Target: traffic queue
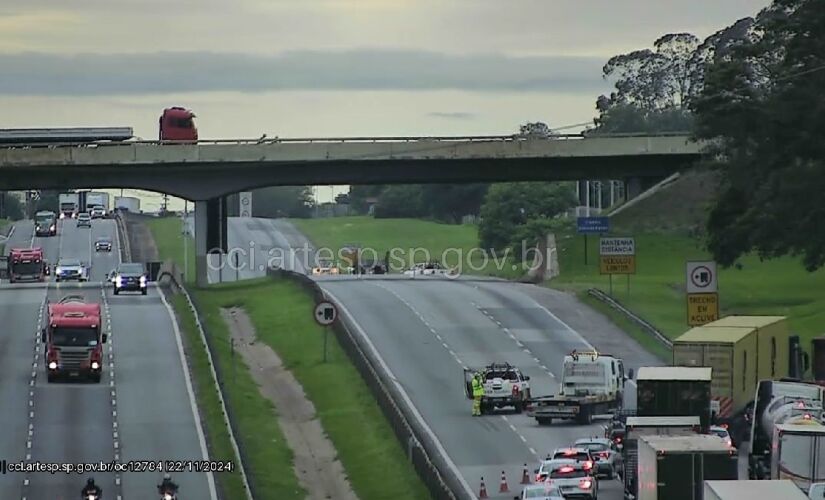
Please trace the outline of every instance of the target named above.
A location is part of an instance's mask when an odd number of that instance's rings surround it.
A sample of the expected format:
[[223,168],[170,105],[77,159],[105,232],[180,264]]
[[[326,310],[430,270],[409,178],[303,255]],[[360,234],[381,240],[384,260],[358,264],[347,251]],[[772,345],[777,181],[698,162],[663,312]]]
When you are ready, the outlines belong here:
[[[640,367],[635,378],[636,408],[624,409],[621,404],[626,381],[634,377],[632,368],[625,374],[622,361],[599,352],[573,352],[564,358],[559,395],[532,397],[527,375],[506,363],[494,363],[481,370],[465,370],[466,395],[473,400],[472,415],[491,413],[498,407],[511,406],[533,418],[541,425],[564,419],[588,425],[594,415],[613,414],[600,436],[583,437],[547,455],[529,475],[525,467],[520,498],[597,498],[600,479],[622,479],[625,499],[643,500],[672,499],[730,499],[754,488],[748,483],[764,482],[766,491],[794,487],[783,499],[794,498],[794,494],[823,495],[825,484],[825,382],[801,379],[809,363],[783,316],[729,316],[700,327],[694,327],[673,341],[673,366]],[[739,449],[748,450],[748,480],[739,480]],[[487,492],[482,482],[481,498]]]

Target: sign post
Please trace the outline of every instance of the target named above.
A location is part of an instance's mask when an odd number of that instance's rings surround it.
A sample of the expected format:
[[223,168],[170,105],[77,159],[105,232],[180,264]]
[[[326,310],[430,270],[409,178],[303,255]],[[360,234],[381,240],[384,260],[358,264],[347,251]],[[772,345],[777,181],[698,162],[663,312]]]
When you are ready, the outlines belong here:
[[327,348],[329,327],[333,324],[337,317],[337,310],[334,304],[328,301],[324,301],[317,304],[314,310],[314,318],[318,324],[324,327],[323,350],[323,362],[327,363]]
[[239,211],[239,217],[252,217],[252,192],[239,192],[239,200],[240,204]]
[[612,237],[608,238],[601,238],[599,247],[600,263],[599,261],[600,274],[609,274],[610,292],[611,297],[613,293],[612,278],[613,274],[622,274],[627,275],[627,286],[629,290],[630,275],[636,273],[635,242],[635,238],[625,237]]
[[585,267],[588,263],[588,254],[587,250],[588,244],[587,234],[603,234],[609,232],[609,217],[603,216],[596,217],[577,217],[577,232],[583,235],[584,239],[584,261]]
[[686,264],[687,320],[689,326],[700,326],[719,319],[719,306],[717,268],[715,261],[688,261]]

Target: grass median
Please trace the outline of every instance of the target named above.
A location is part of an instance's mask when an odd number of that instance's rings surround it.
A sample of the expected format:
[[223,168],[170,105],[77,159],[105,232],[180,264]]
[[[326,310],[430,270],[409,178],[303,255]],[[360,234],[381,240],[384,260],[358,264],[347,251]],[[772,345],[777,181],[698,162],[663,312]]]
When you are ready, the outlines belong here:
[[[218,361],[223,367],[224,393],[237,418],[240,439],[245,446],[253,479],[263,490],[261,498],[303,498],[303,493],[289,486],[295,480],[291,456],[275,419],[277,411],[259,393],[240,357],[232,357],[227,327],[220,315],[220,307],[239,306],[246,310],[255,325],[258,337],[278,353],[287,368],[291,370],[315,406],[324,429],[333,443],[356,493],[363,500],[393,498],[415,500],[429,496],[365,383],[333,337],[328,340],[328,363],[322,363],[323,332],[312,319],[313,300],[303,289],[290,282],[263,279],[216,285],[193,291],[216,349]],[[156,240],[161,258],[180,261],[183,254],[180,219],[170,218],[147,221]]]

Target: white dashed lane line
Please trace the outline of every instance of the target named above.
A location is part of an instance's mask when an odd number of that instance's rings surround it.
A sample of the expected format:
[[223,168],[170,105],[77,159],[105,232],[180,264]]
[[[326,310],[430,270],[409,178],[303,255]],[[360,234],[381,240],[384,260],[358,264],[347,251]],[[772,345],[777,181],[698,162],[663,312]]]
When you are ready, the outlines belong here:
[[[415,314],[441,342],[443,347],[447,350],[463,369],[468,369],[467,367],[459,357],[432,327],[427,322],[419,311],[406,300],[393,290],[380,283],[375,282],[376,286],[384,289],[391,293]],[[520,438],[522,442],[526,444],[527,440],[508,419],[504,414],[500,416],[512,431]],[[538,460],[538,456],[533,448],[529,448],[530,453]]]
[[542,364],[541,360],[525,346],[525,344],[516,338],[508,328],[502,326],[502,323],[498,320],[488,311],[473,301],[472,305],[494,323],[501,328],[501,329],[509,338],[513,340],[518,347],[521,348],[524,353],[533,357],[533,359],[548,376],[555,379],[555,375],[550,371],[546,365]]

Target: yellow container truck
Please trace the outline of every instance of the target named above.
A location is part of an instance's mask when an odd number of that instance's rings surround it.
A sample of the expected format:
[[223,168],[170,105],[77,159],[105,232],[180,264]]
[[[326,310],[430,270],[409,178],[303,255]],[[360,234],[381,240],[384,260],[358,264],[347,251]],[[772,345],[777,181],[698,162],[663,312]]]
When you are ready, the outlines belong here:
[[716,425],[727,425],[735,445],[741,443],[750,430],[749,416],[752,412],[755,395],[759,380],[787,378],[789,374],[789,345],[790,333],[785,316],[729,316],[703,326],[692,328],[673,341],[673,366],[700,367],[712,368],[711,393],[711,409]]

